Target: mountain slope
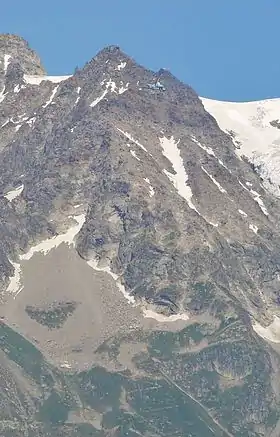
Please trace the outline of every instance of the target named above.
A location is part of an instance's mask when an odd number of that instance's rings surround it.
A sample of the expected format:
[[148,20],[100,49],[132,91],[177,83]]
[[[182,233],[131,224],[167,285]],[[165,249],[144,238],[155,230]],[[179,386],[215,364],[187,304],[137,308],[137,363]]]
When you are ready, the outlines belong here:
[[[30,412],[5,412],[3,434],[31,432],[30,423],[36,418],[36,432],[48,433],[49,420],[53,424],[58,393],[69,400],[63,408],[54,432],[75,435],[77,423],[89,424],[92,435],[191,435],[251,436],[272,435],[278,428],[280,391],[277,382],[279,370],[277,319],[279,300],[280,244],[279,225],[280,203],[248,161],[240,157],[230,135],[222,131],[228,129],[211,105],[164,69],[156,74],[140,66],[114,46],[106,48],[71,77],[48,77],[38,66],[38,59],[28,47],[23,61],[12,36],[0,37],[1,79],[0,147],[1,233],[0,257],[3,329],[3,370],[21,366],[24,396],[28,396],[30,383],[37,389]],[[18,341],[25,342],[20,351],[35,345],[46,367],[68,382],[45,395],[39,388],[34,373],[28,374],[32,357],[25,357],[24,362],[8,352],[15,349]],[[159,78],[166,91],[152,86]],[[104,385],[98,387],[100,371]],[[19,394],[9,401],[12,406]]]

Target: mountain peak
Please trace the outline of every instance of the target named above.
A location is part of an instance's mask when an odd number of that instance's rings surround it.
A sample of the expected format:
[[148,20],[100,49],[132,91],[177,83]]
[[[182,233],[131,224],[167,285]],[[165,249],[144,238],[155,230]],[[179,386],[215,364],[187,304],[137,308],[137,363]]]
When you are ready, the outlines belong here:
[[106,51],[112,53],[117,52],[121,50],[119,46],[115,45],[108,45],[110,46],[105,46],[103,50],[104,52]]
[[94,58],[95,59],[103,59],[101,58],[111,59],[116,57],[120,57],[128,59],[130,59],[128,55],[124,53],[118,45],[108,45],[110,46],[106,46],[98,52]]
[[4,44],[15,43],[13,42],[19,43],[23,43],[28,45],[27,41],[22,37],[18,35],[14,34],[7,33],[5,34],[0,34],[0,41],[1,45]]
[[36,52],[32,49],[30,47],[27,41],[23,38],[19,36],[12,34],[0,34],[0,67],[3,72],[7,66],[7,59],[9,62],[15,62],[20,64],[24,73],[26,74],[41,75],[45,74],[45,71],[40,59]]

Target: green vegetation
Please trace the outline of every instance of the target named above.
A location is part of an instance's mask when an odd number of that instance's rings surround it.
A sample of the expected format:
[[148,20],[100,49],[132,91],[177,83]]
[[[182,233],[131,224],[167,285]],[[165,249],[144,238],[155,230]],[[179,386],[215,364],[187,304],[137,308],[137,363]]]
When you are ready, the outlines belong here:
[[30,318],[34,320],[42,325],[46,326],[50,329],[57,329],[61,328],[66,321],[69,316],[73,314],[77,306],[77,302],[58,302],[60,303],[53,304],[50,308],[46,309],[39,309],[33,306],[27,306],[25,309]]
[[[75,374],[64,373],[48,364],[40,352],[24,338],[3,324],[1,326],[1,348],[10,361],[20,366],[23,377],[28,374],[28,380],[33,380],[39,393],[35,403],[36,409],[26,409],[24,423],[32,423],[28,435],[38,435],[44,437],[48,435],[71,436],[134,436],[145,435],[150,436],[233,437],[259,437],[273,429],[279,419],[279,404],[272,389],[270,375],[270,355],[261,345],[257,345],[247,331],[247,338],[239,337],[247,328],[233,318],[229,318],[220,325],[216,332],[205,335],[210,329],[207,324],[194,324],[179,332],[166,332],[156,331],[152,333],[139,332],[127,337],[113,339],[99,348],[99,353],[106,353],[112,361],[117,360],[119,348],[123,342],[147,342],[147,352],[136,355],[133,359],[141,374],[136,376],[128,372],[112,372],[100,367],[94,367],[88,371]],[[2,436],[19,436],[22,431],[22,422],[16,419],[11,433],[10,422],[0,429]],[[96,428],[84,411],[95,412],[100,419],[100,425]],[[11,397],[10,403],[22,398],[28,405],[25,392],[15,394],[16,398]],[[81,423],[71,421],[71,412],[75,413]],[[226,331],[229,337],[223,337]]]
[[38,415],[38,419],[43,422],[50,422],[54,424],[63,423],[67,420],[68,416],[69,406],[65,400],[61,398],[61,396],[54,390],[43,404],[39,411]]
[[6,325],[2,323],[0,326],[0,348],[6,353],[10,360],[14,362],[20,366],[24,371],[38,382],[41,382],[41,378],[44,373],[44,360],[43,356],[34,345],[33,345],[23,337]]

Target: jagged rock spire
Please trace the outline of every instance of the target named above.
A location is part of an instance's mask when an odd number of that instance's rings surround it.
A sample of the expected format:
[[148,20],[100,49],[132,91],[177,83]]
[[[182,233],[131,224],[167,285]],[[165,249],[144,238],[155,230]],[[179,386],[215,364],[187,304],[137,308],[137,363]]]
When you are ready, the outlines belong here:
[[28,42],[21,37],[11,34],[0,34],[0,74],[5,74],[9,64],[12,63],[19,63],[22,69],[25,74],[38,75],[42,75],[46,73],[43,67],[39,57],[35,51],[29,47]]

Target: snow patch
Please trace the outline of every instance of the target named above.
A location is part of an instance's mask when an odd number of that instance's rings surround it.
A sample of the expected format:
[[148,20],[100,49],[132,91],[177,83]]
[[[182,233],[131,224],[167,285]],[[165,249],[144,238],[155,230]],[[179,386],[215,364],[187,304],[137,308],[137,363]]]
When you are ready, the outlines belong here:
[[77,90],[78,97],[76,98],[75,105],[79,102],[80,99],[80,95],[81,87],[78,87]]
[[255,191],[251,189],[250,188],[250,193],[254,195],[253,196],[254,200],[258,203],[263,213],[267,216],[269,215],[267,210],[262,199],[261,198],[260,194]]
[[42,76],[28,75],[24,75],[24,79],[26,83],[33,85],[40,85],[42,81],[49,81],[55,83],[59,83],[68,79],[73,76],[70,75],[66,76]]
[[26,113],[25,113],[21,115],[19,115],[17,116],[18,120],[18,122],[22,122],[28,120],[28,117],[26,117]]
[[255,332],[262,338],[266,340],[270,341],[274,343],[280,343],[280,319],[278,316],[274,315],[274,319],[272,323],[268,326],[264,327],[260,324],[257,322],[253,322],[252,326]]
[[103,99],[108,92],[107,88],[102,94],[102,95],[94,100],[90,105],[90,107],[95,107],[102,99],[103,101]]
[[155,191],[151,184],[149,179],[147,178],[143,178],[145,182],[149,185],[149,196],[152,197],[154,196],[155,192]]
[[120,132],[127,138],[135,144],[137,145],[143,150],[148,153],[147,149],[145,147],[132,137],[132,135],[127,132],[125,132],[122,130],[118,128],[116,129]]
[[[251,194],[253,195],[254,202],[255,201],[256,201],[260,207],[263,213],[267,216],[269,215],[267,210],[262,199],[261,200],[261,195],[252,189],[253,188],[248,189],[239,179],[239,184],[247,191]],[[252,184],[247,182],[246,181],[247,186],[249,184],[250,187],[252,186]]]
[[245,217],[249,217],[248,216],[243,210],[239,209],[238,211],[240,214],[241,215]]
[[125,68],[127,64],[126,62],[122,62],[117,66],[117,70],[119,71]]
[[212,148],[210,147],[205,146],[200,143],[195,137],[195,136],[192,135],[191,138],[193,142],[197,144],[200,148],[207,152],[207,154],[216,158],[216,156]]
[[207,222],[214,227],[218,227],[220,225],[218,223],[214,223],[209,221]]
[[139,157],[137,156],[135,151],[134,150],[130,150],[131,155],[139,161],[141,161]]
[[12,201],[19,196],[20,196],[24,188],[24,185],[21,185],[15,189],[8,192],[3,196],[10,202]]
[[107,88],[111,90],[111,92],[116,92],[117,88],[116,83],[110,79],[107,83],[106,85],[106,89]]
[[[45,255],[49,253],[52,249],[57,248],[60,244],[65,243],[72,246],[75,242],[75,238],[78,233],[82,227],[85,221],[85,215],[83,214],[78,216],[70,216],[75,220],[77,224],[68,229],[69,230],[65,233],[43,241],[35,246],[31,247],[28,252],[20,256],[20,261],[27,261],[31,259],[34,254],[39,252]],[[18,263],[14,263],[10,261],[14,268],[14,275],[10,278],[10,282],[6,291],[13,294],[14,298],[25,288],[21,284],[21,265]]]
[[6,95],[5,92],[5,86],[4,86],[2,91],[0,93],[0,103],[4,100]]
[[55,96],[57,92],[59,85],[57,85],[53,90],[49,99],[44,105],[41,106],[44,108],[45,108],[51,104],[52,103]]
[[27,121],[29,118],[24,115],[26,114],[21,115],[23,116],[18,116],[18,121],[15,123],[17,124]]
[[45,108],[51,104],[56,94],[59,87],[59,85],[57,85],[53,90],[49,99],[44,105],[41,106],[44,108]]
[[106,88],[103,92],[100,97],[96,98],[90,105],[90,107],[95,107],[106,95],[109,91],[110,89],[112,93],[113,92],[116,92],[116,87],[117,89],[115,82],[111,81],[111,78],[106,84]]
[[22,84],[22,85],[17,84],[14,89],[14,93],[19,93],[21,89],[27,88],[26,87],[26,86]]
[[218,188],[220,192],[223,192],[221,193],[227,194],[227,192],[219,183],[203,166],[201,166],[202,169],[212,181]]
[[[24,117],[25,114],[23,115],[18,116],[18,120],[16,122],[13,117],[10,118],[5,121],[1,126],[1,128],[5,127],[6,125],[10,123],[18,125],[17,124],[24,122],[23,121],[29,120],[28,119],[28,117]],[[16,130],[16,131],[21,127],[21,123],[19,127],[17,125]]]
[[211,147],[208,147],[202,144],[198,141],[194,135],[192,135],[191,138],[194,143],[195,143],[202,149],[210,156],[212,156],[216,158],[221,166],[222,166],[226,169],[231,172],[228,168],[223,162],[223,161],[216,157],[215,153]]
[[163,169],[163,172],[168,178],[172,183],[175,187],[176,183],[176,176],[173,174],[172,174],[165,169]]
[[31,117],[33,118],[29,118],[26,122],[30,127],[32,127],[36,120],[36,117]]
[[15,298],[21,291],[22,291],[23,287],[21,284],[21,267],[19,263],[13,263],[10,259],[9,261],[12,265],[14,268],[14,275],[8,279],[10,279],[10,281],[6,291],[9,293],[13,294]]
[[10,121],[10,119],[6,120],[1,126],[1,129],[7,125]]
[[189,320],[189,316],[185,313],[176,314],[168,316],[167,316],[157,313],[154,311],[146,309],[144,309],[143,312],[144,317],[147,318],[151,318],[161,323],[166,323],[166,322],[170,323],[171,322],[175,322],[181,320],[185,321]]
[[129,83],[127,83],[125,87],[123,86],[120,87],[118,91],[119,94],[123,94],[124,92],[128,90]]
[[124,286],[122,285],[120,281],[120,277],[112,272],[109,266],[104,267],[102,268],[98,266],[98,261],[96,260],[90,260],[86,262],[90,267],[97,271],[100,271],[108,273],[114,280],[117,286],[123,295],[131,304],[135,304],[135,300],[134,296],[132,296],[126,291]]
[[32,247],[29,250],[26,254],[20,256],[20,259],[25,261],[31,259],[34,254],[39,252],[45,255],[49,253],[52,249],[57,248],[60,244],[64,243],[70,245],[74,245],[76,235],[78,234],[82,227],[85,221],[85,216],[86,215],[82,214],[77,216],[69,216],[76,221],[77,224],[68,229],[64,234],[61,234],[49,239],[47,239]]
[[249,229],[252,230],[256,235],[258,232],[258,227],[257,226],[253,224],[249,224]]
[[184,166],[183,159],[181,158],[180,151],[177,147],[180,141],[180,139],[176,142],[173,136],[169,139],[165,137],[159,138],[161,146],[163,150],[163,154],[170,162],[176,174],[173,175],[164,169],[164,172],[168,177],[178,192],[180,196],[184,198],[187,202],[189,207],[194,210],[199,214],[196,208],[192,202],[192,191],[190,187],[186,183],[188,179]]
[[5,54],[4,57],[4,72],[6,75],[8,67],[10,63],[10,59],[13,58],[9,55]]
[[239,180],[238,179],[239,184],[247,191],[250,192],[250,190]]
[[[93,107],[97,105],[106,95],[109,91],[110,91],[117,94],[123,94],[128,88],[129,84],[128,82],[124,88],[123,84],[119,89],[117,86],[115,82],[110,79],[110,80],[106,82],[106,88],[103,92],[100,97],[96,98],[90,105],[90,107]],[[103,86],[105,82],[105,80],[104,80],[101,82],[101,86]]]

